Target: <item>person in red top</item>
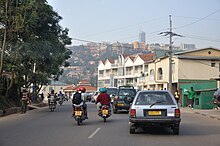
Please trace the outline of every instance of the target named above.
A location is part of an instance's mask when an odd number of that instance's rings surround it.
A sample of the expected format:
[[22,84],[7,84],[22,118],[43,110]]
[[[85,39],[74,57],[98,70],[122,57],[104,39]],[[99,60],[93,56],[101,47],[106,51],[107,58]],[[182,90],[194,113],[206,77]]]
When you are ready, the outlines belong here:
[[101,92],[98,96],[96,100],[96,104],[100,102],[102,106],[103,105],[108,105],[110,108],[111,99],[109,95],[107,93],[107,89],[105,88],[100,88],[99,92],[100,91]]
[[111,99],[109,95],[108,96],[107,89],[105,88],[101,88],[99,89],[100,93],[97,98],[96,100],[96,104],[99,103],[102,105],[98,107],[99,111],[99,115],[100,114],[100,110],[103,105],[108,105],[110,109],[111,105],[110,107]]

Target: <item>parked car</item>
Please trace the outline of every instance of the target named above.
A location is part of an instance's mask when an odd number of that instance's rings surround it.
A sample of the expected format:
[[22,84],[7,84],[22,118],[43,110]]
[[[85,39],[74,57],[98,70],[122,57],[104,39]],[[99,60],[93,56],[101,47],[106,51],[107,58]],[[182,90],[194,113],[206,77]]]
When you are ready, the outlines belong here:
[[136,94],[136,91],[133,86],[119,86],[118,90],[114,98],[113,103],[113,113],[116,114],[118,110],[125,110],[129,111],[131,102],[132,102]]
[[129,115],[129,119],[130,133],[133,134],[138,127],[145,127],[160,126],[164,126],[172,128],[174,134],[179,134],[179,128],[181,119],[180,114],[180,110],[176,101],[174,97],[170,92],[171,91],[161,90],[148,90],[144,91],[139,91],[135,97],[130,109]]

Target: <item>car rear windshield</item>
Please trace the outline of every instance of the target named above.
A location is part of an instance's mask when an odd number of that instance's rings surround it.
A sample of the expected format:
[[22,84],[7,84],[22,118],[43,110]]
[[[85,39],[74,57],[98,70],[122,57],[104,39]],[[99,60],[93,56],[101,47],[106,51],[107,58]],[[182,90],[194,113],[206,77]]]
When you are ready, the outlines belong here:
[[159,105],[174,105],[174,103],[172,99],[172,98],[169,93],[165,92],[152,92],[154,93],[148,92],[143,92],[139,94],[135,102],[135,105],[150,105],[154,104]]
[[114,93],[114,96],[117,92],[117,88],[107,88],[107,92],[109,95],[113,95]]
[[121,98],[122,98],[130,96],[130,97],[134,97],[136,93],[137,92],[133,89],[120,89],[118,94],[120,99]]

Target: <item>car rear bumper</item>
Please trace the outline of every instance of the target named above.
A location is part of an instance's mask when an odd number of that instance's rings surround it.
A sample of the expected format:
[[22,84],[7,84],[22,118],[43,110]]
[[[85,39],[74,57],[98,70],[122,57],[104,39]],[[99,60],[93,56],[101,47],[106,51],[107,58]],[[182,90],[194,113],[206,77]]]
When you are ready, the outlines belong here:
[[130,105],[127,105],[123,104],[125,105],[121,106],[116,105],[115,108],[119,110],[129,110],[130,109]]
[[181,120],[181,118],[169,117],[166,117],[162,118],[131,118],[129,119],[130,123],[137,124],[142,124],[147,123],[158,124],[156,123],[161,124],[179,124]]

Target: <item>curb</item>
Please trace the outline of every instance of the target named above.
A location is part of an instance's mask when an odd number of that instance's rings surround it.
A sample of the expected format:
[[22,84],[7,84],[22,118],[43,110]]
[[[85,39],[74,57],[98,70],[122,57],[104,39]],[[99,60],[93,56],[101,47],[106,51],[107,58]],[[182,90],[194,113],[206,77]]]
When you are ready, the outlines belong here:
[[212,119],[215,119],[220,120],[220,117],[214,116],[215,115],[210,115],[203,113],[202,113],[195,111],[194,113],[199,115],[206,116]]
[[20,112],[21,112],[21,108],[19,107],[12,107],[7,109],[1,110],[0,111],[0,117],[2,117],[13,114]]
[[[12,107],[7,109],[1,110],[0,111],[0,117],[9,116],[7,115],[15,114],[21,112],[21,107]],[[46,103],[40,103],[38,104],[32,104],[28,105],[28,107],[27,111],[30,111],[31,110],[43,108],[44,107],[49,105]]]

